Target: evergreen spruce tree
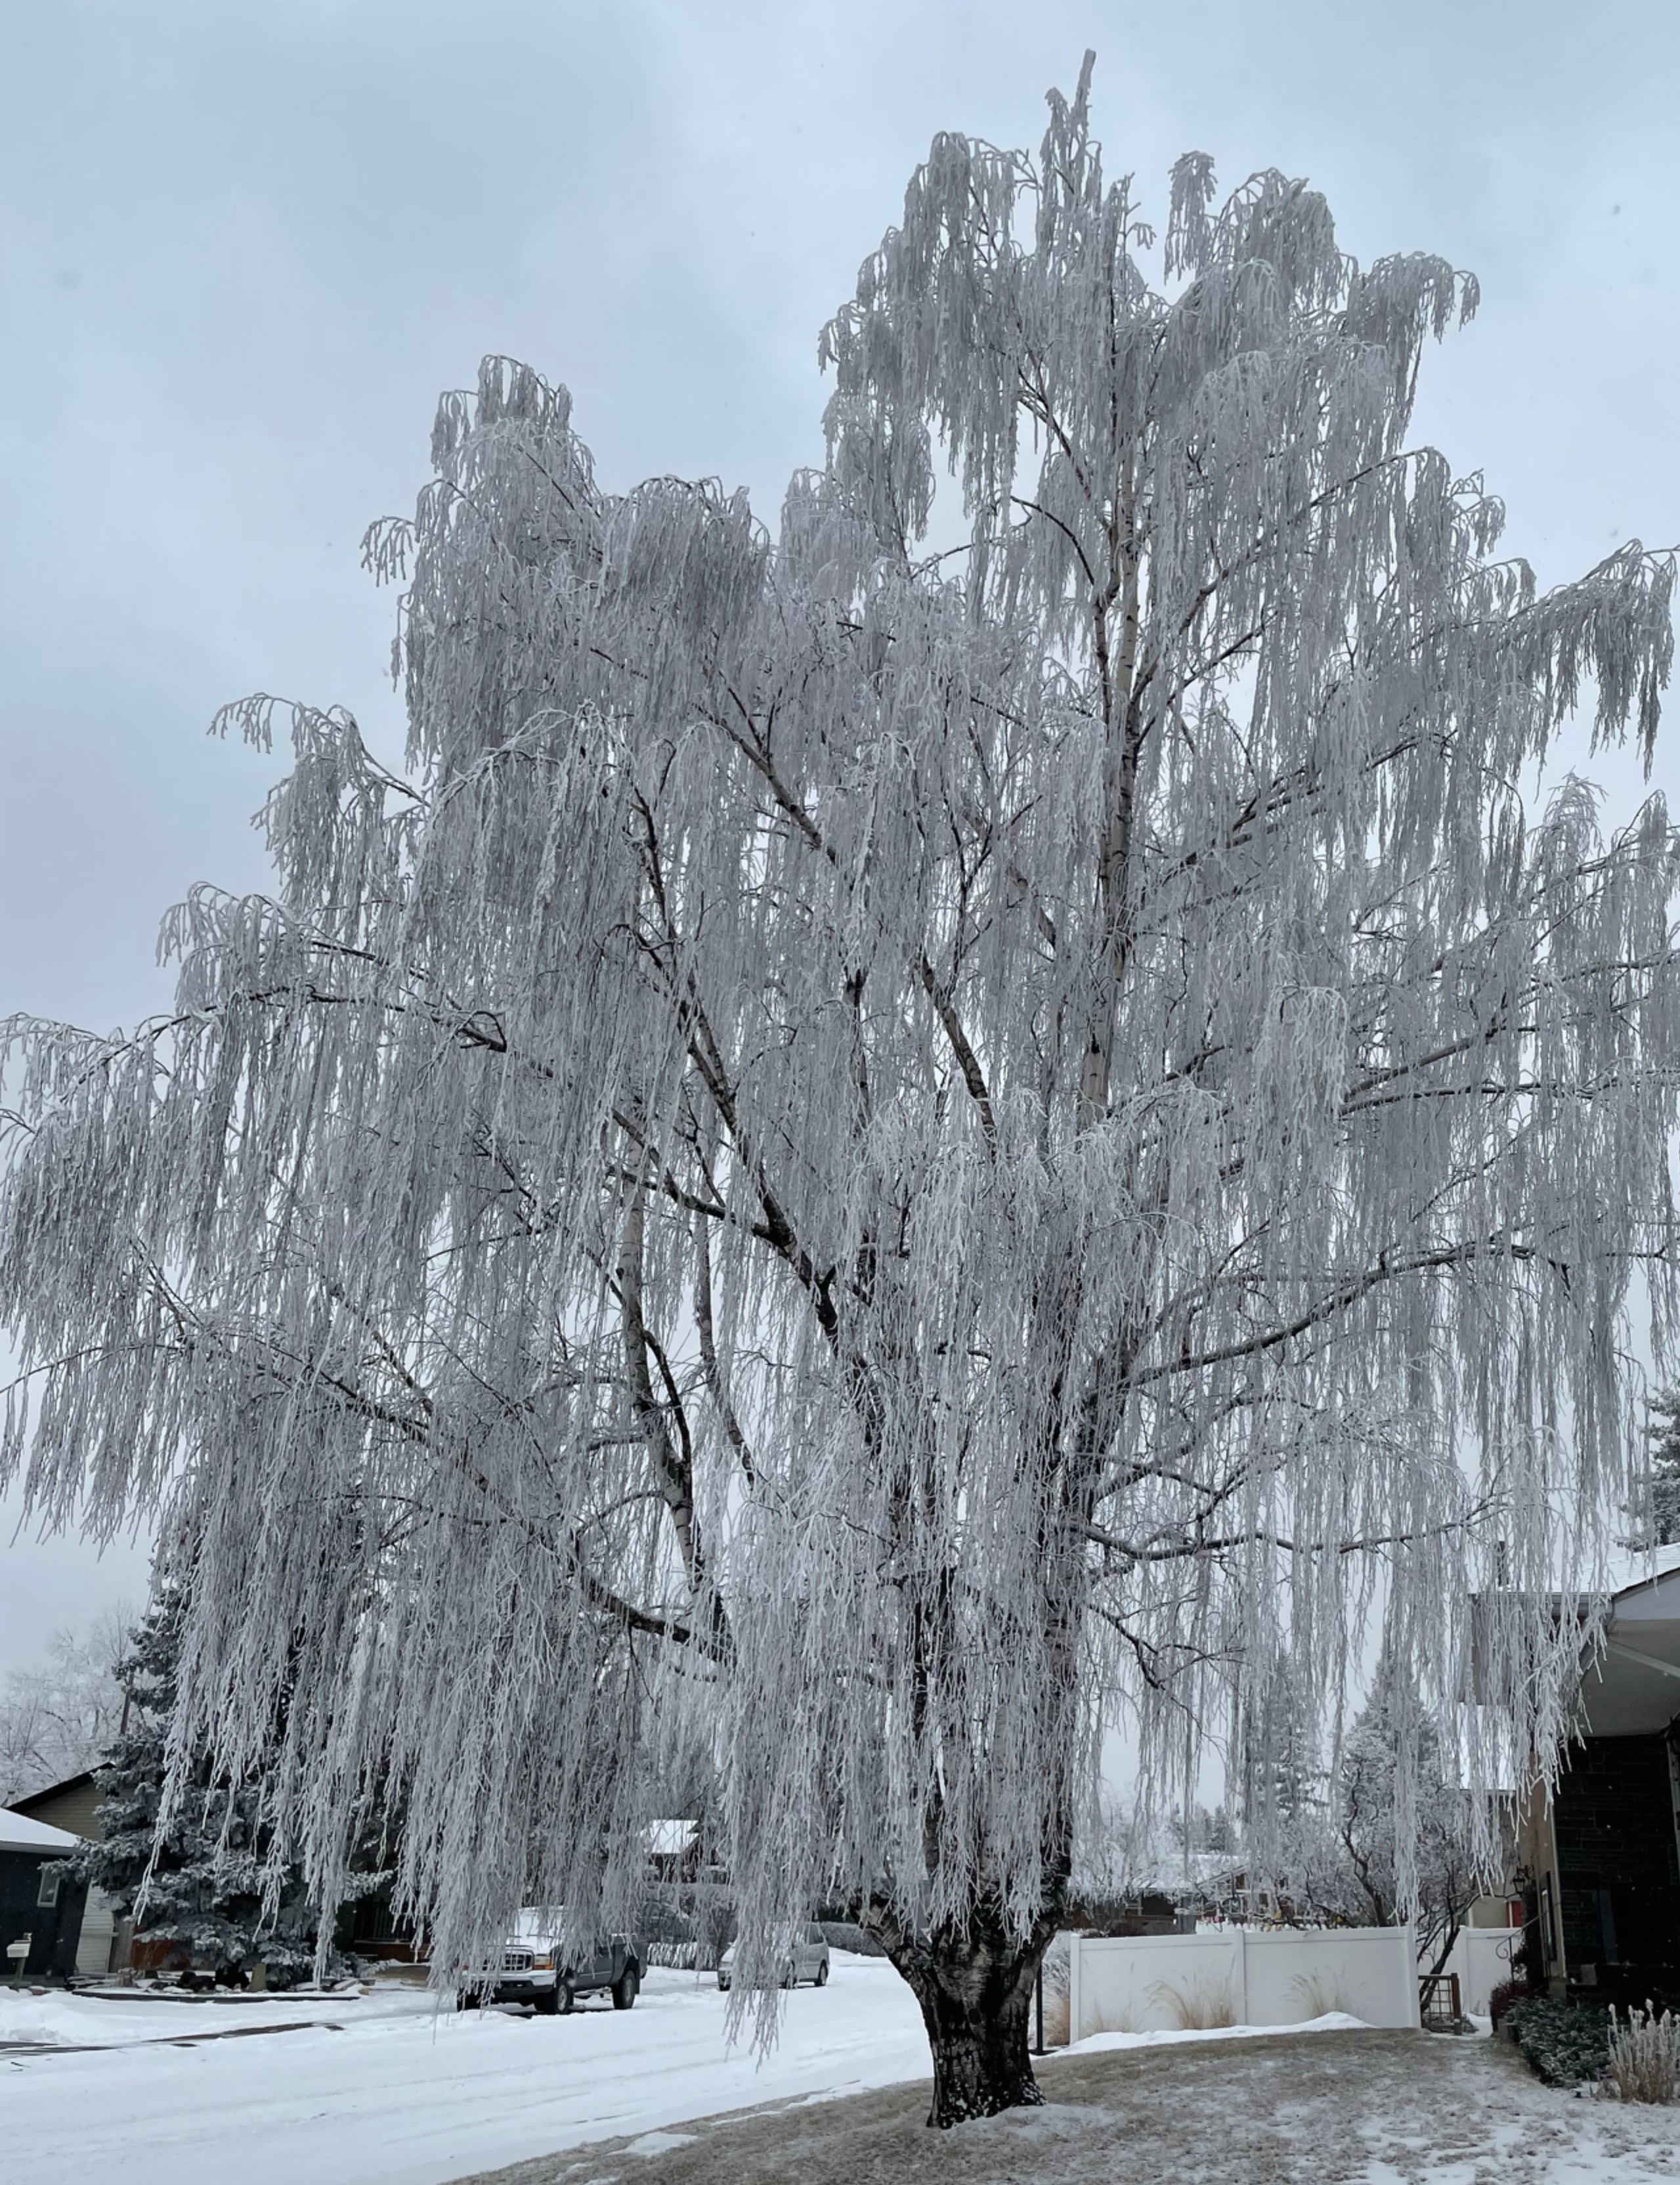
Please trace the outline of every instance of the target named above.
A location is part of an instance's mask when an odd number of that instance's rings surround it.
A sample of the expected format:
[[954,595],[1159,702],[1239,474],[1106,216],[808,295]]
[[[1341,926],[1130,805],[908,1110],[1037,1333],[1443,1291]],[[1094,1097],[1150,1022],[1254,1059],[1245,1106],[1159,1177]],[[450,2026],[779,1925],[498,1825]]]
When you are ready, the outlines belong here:
[[287,1987],[309,1975],[315,1965],[319,1916],[296,1865],[282,1871],[276,1901],[268,1903],[270,1833],[262,1819],[260,1784],[230,1784],[218,1774],[208,1753],[193,1756],[181,1797],[166,1811],[164,1799],[187,1589],[172,1582],[161,1587],[137,1628],[117,1670],[126,1696],[120,1727],[101,1768],[103,1840],[83,1846],[71,1862],[79,1880],[98,1886],[148,1937],[187,1944],[193,1968],[231,1984],[261,1962],[272,1982]]
[[1635,1545],[1642,1546],[1680,1545],[1680,1388],[1671,1387],[1652,1401],[1650,1407],[1649,1490],[1649,1512],[1639,1512]]
[[1256,1680],[1246,1719],[1243,1813],[1252,1842],[1270,1863],[1303,1818],[1320,1812],[1325,1805],[1325,1775],[1311,1705],[1288,1659],[1278,1656]]

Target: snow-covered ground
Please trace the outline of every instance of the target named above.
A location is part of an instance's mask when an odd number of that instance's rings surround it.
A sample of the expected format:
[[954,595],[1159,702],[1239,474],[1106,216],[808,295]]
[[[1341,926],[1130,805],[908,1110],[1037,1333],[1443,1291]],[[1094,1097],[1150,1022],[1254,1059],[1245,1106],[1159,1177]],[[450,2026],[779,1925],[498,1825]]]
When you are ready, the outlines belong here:
[[[222,2003],[0,1994],[0,2175],[8,2185],[431,2185],[555,2149],[790,2096],[857,2091],[927,2076],[928,2050],[913,1998],[888,1964],[834,1953],[829,1985],[789,1994],[779,2043],[765,2060],[724,2039],[725,1999],[711,1979],[652,1968],[634,2010],[621,2014],[591,1999],[567,2019],[435,2012],[424,1992],[387,1988],[363,1998],[280,1997]],[[175,2045],[187,2037],[300,2021],[307,2029]],[[97,2053],[4,2052],[19,2041],[97,2045]]]
[[[789,1995],[780,2040],[767,2059],[725,2041],[725,2001],[710,1980],[656,1969],[630,2014],[591,2002],[567,2020],[436,2012],[424,1992],[386,1987],[364,1997],[278,1996],[224,2002],[0,1993],[0,2178],[5,2185],[435,2185],[592,2142],[619,2141],[632,2177],[654,2177],[673,2128],[765,2102],[799,2103],[818,2181],[850,2177],[851,2133],[868,2118],[802,2104],[927,2077],[926,2043],[910,1993],[886,1964],[834,1953],[830,1985]],[[1221,2028],[1197,2033],[1097,2034],[1047,2067],[1051,2109],[974,2130],[976,2178],[1031,2146],[1042,2180],[1097,2175],[1072,2159],[1083,2133],[1142,2148],[1184,2152],[1183,2177],[1225,2177],[1213,2155],[1255,2138],[1241,2185],[1328,2176],[1460,2185],[1498,2174],[1520,2185],[1620,2185],[1680,2177],[1673,2111],[1643,2116],[1552,2094],[1481,2043],[1365,2032],[1335,2013],[1304,2029]],[[1311,2151],[1330,2129],[1354,2135],[1359,2160],[1326,2170]],[[1112,2084],[1102,2074],[1117,2049],[1139,2050],[1143,2075]],[[920,2146],[921,2096],[905,2108],[906,2148]],[[731,2124],[704,2130],[738,2138],[746,2155],[764,2134]],[[1183,2149],[1187,2117],[1200,2118],[1206,2148]],[[1285,2050],[1274,2037],[1288,2030],[1314,2036]],[[1652,2162],[1651,2132],[1675,2163]]]
[[[0,1993],[0,2177],[18,2185],[431,2185],[579,2143],[650,2131],[765,2101],[857,2092],[928,2076],[926,2038],[910,1992],[886,1963],[834,1953],[829,1985],[789,1994],[779,2041],[766,2059],[725,2040],[725,2001],[711,1978],[651,1969],[635,2009],[624,2015],[592,1999],[567,2019],[437,2012],[425,1992],[386,1987],[362,1998],[284,1995],[221,2001]],[[1207,2036],[1099,2035],[1080,2048],[1150,2045]],[[52,2043],[51,2050],[4,2050],[16,2042]]]
[[1680,2176],[1677,2111],[1566,2095],[1540,2086],[1504,2043],[1405,2031],[1320,2028],[1306,2037],[1104,2040],[1103,2049],[1052,2059],[1040,2075],[1046,2103],[935,2136],[926,2131],[924,2087],[885,2087],[840,2102],[787,2104],[566,2153],[466,2181],[460,2185],[861,2185],[861,2180],[935,2181],[943,2185],[1675,2185]]
[[0,2052],[20,2045],[69,2048],[172,2044],[294,2026],[302,2022],[346,2029],[396,2018],[423,2018],[430,2026],[434,1998],[416,1988],[393,1987],[340,1994],[305,1992],[266,1995],[188,1995],[178,1992],[110,1989],[95,1994],[0,1988]]

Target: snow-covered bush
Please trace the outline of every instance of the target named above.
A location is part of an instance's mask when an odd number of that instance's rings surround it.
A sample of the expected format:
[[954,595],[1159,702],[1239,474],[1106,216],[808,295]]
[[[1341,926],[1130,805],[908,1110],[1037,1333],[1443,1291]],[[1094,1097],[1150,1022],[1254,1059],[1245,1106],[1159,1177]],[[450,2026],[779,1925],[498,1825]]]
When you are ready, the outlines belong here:
[[700,1945],[691,1940],[687,1942],[645,1941],[642,1946],[642,1959],[645,1964],[684,1970],[704,1970],[700,1965]]
[[1490,1991],[1489,2015],[1493,2031],[1499,2031],[1510,2007],[1517,2002],[1530,1998],[1538,1992],[1525,1974],[1520,1973],[1512,1978],[1497,1984]]
[[829,1947],[862,1955],[878,1957],[885,1955],[879,1941],[855,1922],[840,1920],[819,1919],[817,1923]]
[[1543,1996],[1528,1996],[1512,2001],[1504,2013],[1502,2024],[1534,2072],[1547,2084],[1561,2087],[1594,2082],[1604,2077],[1610,2059],[1610,2017],[1606,2011]]

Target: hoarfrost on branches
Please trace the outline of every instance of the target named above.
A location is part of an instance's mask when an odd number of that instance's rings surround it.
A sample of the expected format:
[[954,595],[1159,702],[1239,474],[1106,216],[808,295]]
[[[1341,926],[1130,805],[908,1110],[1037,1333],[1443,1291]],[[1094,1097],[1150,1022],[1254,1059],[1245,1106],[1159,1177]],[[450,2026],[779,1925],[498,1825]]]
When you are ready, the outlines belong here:
[[0,1690],[0,1807],[88,1769],[98,1761],[117,1726],[123,1697],[116,1671],[131,1612],[119,1606],[96,1615],[84,1629],[62,1628],[52,1635],[41,1666],[10,1672]]
[[[196,1545],[178,1736],[211,1735],[235,1771],[283,1715],[276,1821],[330,1901],[360,1797],[378,1780],[405,1806],[403,1885],[444,1965],[484,1949],[517,1899],[628,1900],[660,1753],[713,1740],[741,1932],[739,1998],[813,1902],[854,1903],[918,1990],[934,2044],[940,2121],[1032,2097],[1025,2007],[1113,1706],[1130,1706],[1144,1769],[1189,1784],[1210,1732],[1247,1751],[1276,1668],[1333,1724],[1374,1600],[1396,1675],[1427,1705],[1462,1692],[1472,1593],[1507,1579],[1478,1623],[1482,1669],[1543,1761],[1578,1643],[1547,1601],[1591,1569],[1633,1439],[1621,1355],[1633,1303],[1648,1299],[1660,1355],[1672,1305],[1675,847],[1660,797],[1610,839],[1572,777],[1532,810],[1521,785],[1587,693],[1600,739],[1652,747],[1670,657],[1672,561],[1632,545],[1550,594],[1499,550],[1500,503],[1405,433],[1423,347],[1474,310],[1474,282],[1426,255],[1352,262],[1311,188],[1265,172],[1222,200],[1199,154],[1177,164],[1160,250],[1088,132],[1089,66],[1033,159],[942,135],[821,345],[833,382],[825,467],[793,480],[775,538],[715,483],[600,487],[561,390],[500,358],[441,405],[416,517],[369,534],[374,571],[406,581],[397,653],[410,723],[406,773],[377,766],[347,716],[252,699],[227,718],[255,739],[289,729],[295,763],[263,814],[277,879],[271,899],[196,892],[167,923],[177,1011],[125,1038],[17,1025],[0,1302],[26,1370],[5,1444],[39,1508],[118,1513],[167,1496]],[[961,489],[968,543],[935,555],[925,540],[942,461]]]

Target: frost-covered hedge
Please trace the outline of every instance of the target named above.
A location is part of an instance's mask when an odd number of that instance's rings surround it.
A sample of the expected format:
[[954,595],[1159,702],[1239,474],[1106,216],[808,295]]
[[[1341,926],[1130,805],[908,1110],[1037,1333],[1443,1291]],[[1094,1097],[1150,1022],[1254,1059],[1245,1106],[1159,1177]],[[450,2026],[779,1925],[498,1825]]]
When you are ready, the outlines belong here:
[[1526,1997],[1513,2001],[1504,2012],[1502,2024],[1536,2074],[1549,2085],[1567,2087],[1602,2078],[1610,2061],[1610,2020],[1608,2011],[1543,1997]]
[[880,1957],[886,1953],[877,1939],[855,1923],[823,1919],[816,1922],[830,1947],[867,1956]]

